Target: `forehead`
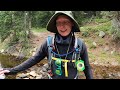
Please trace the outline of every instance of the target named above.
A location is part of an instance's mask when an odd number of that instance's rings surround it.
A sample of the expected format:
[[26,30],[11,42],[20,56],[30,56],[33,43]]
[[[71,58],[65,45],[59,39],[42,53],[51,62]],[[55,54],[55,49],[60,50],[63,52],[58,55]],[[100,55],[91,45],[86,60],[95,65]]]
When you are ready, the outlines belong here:
[[56,21],[61,20],[69,20],[71,19],[67,16],[65,15],[59,15],[56,20]]

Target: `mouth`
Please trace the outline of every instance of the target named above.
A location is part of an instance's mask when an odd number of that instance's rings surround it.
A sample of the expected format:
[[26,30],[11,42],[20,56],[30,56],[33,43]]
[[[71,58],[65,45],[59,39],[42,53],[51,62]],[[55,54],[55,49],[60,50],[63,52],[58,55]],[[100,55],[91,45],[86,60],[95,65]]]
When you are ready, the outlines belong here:
[[60,30],[60,32],[66,32],[68,30],[66,29],[64,30]]

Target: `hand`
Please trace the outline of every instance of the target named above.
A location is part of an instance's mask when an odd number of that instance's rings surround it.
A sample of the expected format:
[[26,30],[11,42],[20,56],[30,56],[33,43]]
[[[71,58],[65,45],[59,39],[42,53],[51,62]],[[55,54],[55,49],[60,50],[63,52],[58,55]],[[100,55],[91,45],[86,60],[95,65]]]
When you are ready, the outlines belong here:
[[1,69],[0,72],[0,79],[5,79],[5,73],[9,73],[10,71],[9,70],[5,70]]
[[10,71],[9,70],[5,70],[1,69],[0,71],[0,75],[4,74],[5,73],[9,73]]

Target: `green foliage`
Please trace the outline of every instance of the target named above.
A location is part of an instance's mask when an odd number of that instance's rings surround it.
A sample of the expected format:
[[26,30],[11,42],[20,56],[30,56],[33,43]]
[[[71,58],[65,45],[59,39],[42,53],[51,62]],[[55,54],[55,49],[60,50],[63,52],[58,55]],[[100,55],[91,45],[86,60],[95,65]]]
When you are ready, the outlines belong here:
[[0,14],[0,38],[2,43],[10,34],[11,24],[12,26],[11,22],[11,19],[10,12],[5,11],[1,11]]
[[113,26],[111,30],[111,35],[112,33],[113,40],[118,41],[120,40],[120,30],[117,30],[119,29]]
[[120,12],[118,11],[114,12],[116,11],[112,12],[113,17],[112,22],[112,26],[110,32],[112,34],[113,40],[117,41],[116,42],[120,41]]
[[23,11],[1,11],[0,14],[0,23],[1,27],[0,28],[0,33],[1,31],[0,36],[1,42],[3,42],[6,38],[10,37],[10,40],[6,43],[5,47],[9,48],[11,46],[16,45],[14,44],[19,43],[19,41],[21,42],[23,46],[22,47],[28,48],[29,44],[28,46],[28,32],[27,34],[29,27],[28,29],[28,24],[29,16],[28,18],[29,12]]
[[76,19],[79,25],[81,25],[83,20],[85,19],[84,16],[85,15],[84,11],[72,11],[73,13],[74,18]]
[[109,32],[109,31],[111,28],[111,21],[109,21],[105,23],[100,23],[96,25],[86,25],[82,27],[81,28],[82,31],[95,32],[93,33],[100,31]]
[[100,15],[101,15],[103,19],[107,19],[111,20],[112,16],[113,16],[110,11],[101,11]]
[[34,32],[39,32],[37,33],[42,32],[46,32],[47,31],[46,28],[32,28],[33,33]]
[[42,27],[45,28],[47,23],[50,18],[54,13],[54,11],[38,11],[34,13],[34,17],[32,19],[32,26],[35,27],[40,27],[38,28]]
[[97,19],[94,19],[96,23],[104,23],[110,21],[109,19],[102,19],[104,18],[100,19],[96,18]]
[[82,36],[87,37],[90,35],[88,31],[83,31],[82,34]]

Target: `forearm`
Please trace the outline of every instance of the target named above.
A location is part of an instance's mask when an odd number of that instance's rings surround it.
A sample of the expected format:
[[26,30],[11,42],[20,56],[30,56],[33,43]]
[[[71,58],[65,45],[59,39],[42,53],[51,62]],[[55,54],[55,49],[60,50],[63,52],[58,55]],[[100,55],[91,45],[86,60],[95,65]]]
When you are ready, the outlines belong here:
[[6,74],[15,74],[21,71],[23,71],[31,67],[39,62],[47,56],[47,51],[46,53],[47,48],[46,43],[47,42],[43,43],[39,49],[37,51],[35,55],[30,58],[19,65],[12,68],[6,68],[11,71],[10,72]]
[[23,71],[31,67],[40,61],[41,60],[37,57],[32,57],[30,58],[19,65],[12,68],[8,68],[8,70],[9,70],[11,71],[7,74],[15,74],[21,71]]

